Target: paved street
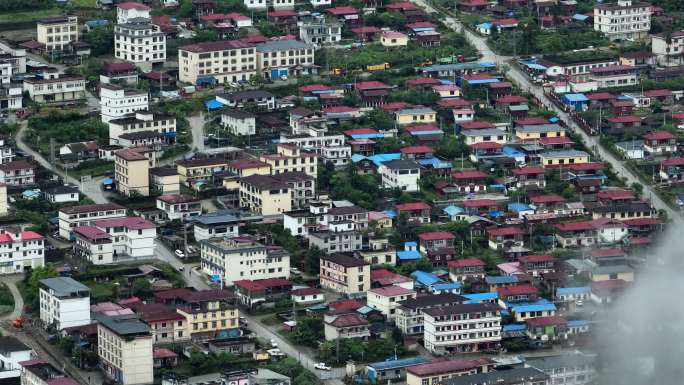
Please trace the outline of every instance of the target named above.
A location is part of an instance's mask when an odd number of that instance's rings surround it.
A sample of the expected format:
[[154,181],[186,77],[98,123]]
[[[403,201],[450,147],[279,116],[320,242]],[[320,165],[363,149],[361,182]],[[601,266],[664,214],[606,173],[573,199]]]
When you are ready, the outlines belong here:
[[204,127],[205,121],[204,114],[200,113],[199,115],[193,115],[187,118],[189,124],[191,129],[192,139],[192,148],[200,152],[204,150]]
[[[16,135],[16,143],[18,148],[34,158],[40,165],[63,178],[69,183],[71,183],[80,187],[82,182],[70,176],[67,177],[63,171],[52,164],[40,154],[34,150],[24,142],[24,135],[28,127],[27,120],[19,122],[20,128]],[[81,189],[84,194],[96,203],[107,203],[108,201],[100,187],[103,177],[92,179],[84,184]]]
[[[297,346],[282,338],[274,331],[275,327],[265,325],[261,323],[257,317],[241,312],[241,316],[245,318],[249,324],[249,328],[260,338],[266,340],[272,339],[276,341],[282,352],[298,360],[302,365],[310,370],[318,377],[326,382],[327,384],[334,385],[342,384],[341,378],[345,376],[345,368],[337,368],[329,372],[314,369],[314,366],[317,361],[313,355]],[[182,265],[184,268],[184,277],[189,286],[199,290],[212,288],[207,283],[207,279],[200,271],[196,270],[197,264],[183,264],[166,245],[158,241],[156,243],[155,254],[158,259],[168,263],[178,270]]]
[[[528,91],[539,99],[546,107],[555,112],[566,124],[570,128],[581,137],[587,147],[603,161],[611,164],[618,176],[626,178],[628,185],[640,181],[634,173],[625,167],[623,163],[602,146],[597,136],[590,136],[583,130],[564,112],[553,104],[544,94],[542,87],[532,83],[526,75],[517,66],[511,66],[511,70],[506,74],[510,79],[519,85],[521,89]],[[496,55],[487,44],[486,39],[462,27],[461,22],[449,16],[444,16],[443,21],[450,27],[456,31],[464,31],[469,42],[475,46],[482,55],[481,60],[492,61],[503,63],[510,61],[513,57]],[[656,209],[661,209],[667,212],[670,218],[677,224],[682,223],[682,218],[679,213],[664,202],[655,192],[652,186],[644,184],[644,195],[649,198]],[[416,4],[425,8],[430,12],[437,12],[434,8],[426,4],[424,0],[411,0]]]

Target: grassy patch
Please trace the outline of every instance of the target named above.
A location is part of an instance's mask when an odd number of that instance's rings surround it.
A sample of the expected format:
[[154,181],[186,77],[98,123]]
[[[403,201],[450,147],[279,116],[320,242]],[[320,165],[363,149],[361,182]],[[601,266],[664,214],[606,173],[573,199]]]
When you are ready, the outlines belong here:
[[95,8],[96,6],[96,0],[71,0],[71,2],[75,7],[84,8]]
[[9,289],[5,284],[0,283],[0,313],[11,312],[14,307],[14,298]]
[[75,177],[79,177],[84,175],[97,176],[101,176],[108,172],[113,171],[114,167],[114,163],[110,161],[98,160],[91,160],[81,163],[78,167],[69,170],[69,174]]
[[58,16],[62,14],[63,10],[59,8],[51,8],[49,9],[42,9],[30,11],[17,12],[5,13],[0,13],[0,23],[16,23],[32,21],[48,17],[54,16]]

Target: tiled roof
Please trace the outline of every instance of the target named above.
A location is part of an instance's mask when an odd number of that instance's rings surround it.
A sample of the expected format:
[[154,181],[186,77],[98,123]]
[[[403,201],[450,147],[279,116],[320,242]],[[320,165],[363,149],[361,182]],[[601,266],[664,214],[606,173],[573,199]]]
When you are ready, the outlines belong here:
[[456,237],[454,234],[446,231],[431,231],[433,232],[429,232],[418,234],[418,238],[422,241],[447,240],[451,239],[455,239]]

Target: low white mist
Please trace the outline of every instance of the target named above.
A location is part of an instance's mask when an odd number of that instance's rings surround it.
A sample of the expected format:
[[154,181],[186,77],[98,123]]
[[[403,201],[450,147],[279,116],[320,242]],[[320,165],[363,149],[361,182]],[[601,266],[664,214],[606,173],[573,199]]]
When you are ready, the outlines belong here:
[[635,282],[622,296],[597,315],[596,336],[593,349],[599,353],[599,380],[595,385],[667,385],[684,384],[684,227],[672,226],[668,233],[661,237],[653,252],[643,255],[646,260],[636,273]]

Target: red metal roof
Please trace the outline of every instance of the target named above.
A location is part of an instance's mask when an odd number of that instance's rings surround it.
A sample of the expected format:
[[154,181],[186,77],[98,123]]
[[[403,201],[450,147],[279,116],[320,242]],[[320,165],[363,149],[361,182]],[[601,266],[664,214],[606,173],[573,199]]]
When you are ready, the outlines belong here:
[[513,285],[499,288],[497,291],[500,297],[504,297],[516,295],[537,294],[538,290],[532,285],[528,284],[519,284],[517,285]]
[[588,162],[586,163],[578,163],[567,165],[566,164],[564,168],[566,168],[575,171],[594,171],[601,170],[605,167],[602,163],[594,162]]
[[616,107],[634,107],[634,102],[633,102],[630,100],[615,100],[611,101],[611,106]]
[[412,3],[407,1],[408,2],[404,2],[392,3],[386,5],[385,8],[389,10],[402,10],[400,11],[414,10],[418,9],[417,6]]
[[410,106],[408,103],[402,102],[392,102],[390,103],[386,103],[380,107],[384,110],[399,110],[407,108]]
[[438,106],[445,108],[466,107],[470,107],[474,104],[473,103],[464,99],[453,98],[449,99],[445,99],[441,100],[438,102]]
[[320,289],[316,288],[309,287],[307,288],[302,288],[290,291],[290,295],[303,296],[321,294],[322,292]]
[[328,323],[335,327],[344,327],[359,326],[368,325],[369,323],[364,317],[357,313],[353,313],[349,314],[344,314],[337,317],[331,322]]
[[422,85],[436,85],[441,84],[440,80],[435,78],[423,77],[418,77],[420,78],[411,79],[406,81],[407,85],[413,86]]
[[591,221],[580,221],[579,222],[561,223],[554,225],[554,227],[561,231],[583,231],[595,229]]
[[455,235],[449,232],[445,231],[431,231],[433,232],[429,232],[423,233],[418,235],[418,238],[422,241],[426,241],[443,240],[456,239]]
[[637,116],[631,115],[628,115],[624,116],[620,116],[608,118],[608,122],[613,123],[631,123],[640,122],[641,118]]
[[168,349],[162,348],[158,349],[154,349],[153,354],[153,359],[155,359],[172,358],[177,357],[177,354],[172,351]]
[[612,100],[616,98],[615,96],[607,92],[599,92],[595,93],[589,93],[585,95],[589,100]]
[[464,259],[452,260],[448,261],[448,266],[453,267],[460,267],[481,266],[486,266],[486,263],[476,258],[468,258]]
[[675,138],[673,134],[669,132],[665,131],[654,131],[656,132],[651,132],[644,135],[644,139],[649,140],[664,140],[673,139]]
[[379,132],[378,131],[372,128],[355,128],[357,129],[352,129],[344,131],[343,132],[344,135],[349,136],[364,134],[376,134]]
[[356,83],[355,82],[354,86],[357,90],[361,90],[382,89],[388,89],[392,87],[380,81],[361,81]]
[[405,211],[422,210],[429,209],[432,207],[431,206],[424,202],[413,202],[411,203],[406,203],[396,204],[395,207],[398,211]]
[[635,218],[633,219],[628,219],[622,220],[622,222],[629,226],[639,226],[656,225],[662,223],[656,218]]
[[609,248],[605,249],[600,249],[594,250],[591,252],[591,256],[597,258],[617,257],[621,257],[625,255],[625,253],[622,249],[618,248]]
[[518,175],[540,174],[541,174],[545,173],[545,169],[541,167],[525,167],[521,168],[515,168],[511,170],[513,174]]
[[124,2],[122,3],[116,4],[117,8],[128,10],[132,9],[141,10],[147,10],[147,11],[151,10],[151,8],[143,4],[136,2]]
[[487,141],[483,142],[481,142],[473,144],[467,145],[472,149],[484,149],[482,150],[491,149],[499,149],[503,148],[503,144],[495,142]]
[[547,137],[538,139],[539,144],[544,145],[557,145],[574,144],[574,140],[573,142],[569,137],[565,136],[560,136],[558,137]]
[[494,200],[492,199],[469,199],[471,200],[467,200],[463,201],[463,206],[472,208],[477,207],[494,206],[498,203]]
[[456,372],[461,372],[478,368],[482,366],[493,365],[494,363],[490,358],[478,358],[476,359],[455,359],[443,361],[435,361],[423,364],[415,365],[407,367],[406,371],[418,377],[427,377]]
[[413,290],[408,289],[400,286],[394,285],[390,285],[382,287],[372,289],[369,291],[382,296],[392,296],[403,295],[413,293]]
[[499,81],[501,82],[488,83],[488,87],[491,88],[495,89],[504,88],[510,88],[512,87],[512,83],[503,81]]
[[297,16],[297,12],[293,10],[280,10],[276,11],[273,11],[268,13],[269,17],[292,17]]
[[410,23],[405,26],[410,29],[419,28],[436,28],[436,25],[430,22],[413,22],[415,23]]
[[500,97],[495,100],[495,103],[525,103],[528,101],[525,97],[517,95],[507,95]]
[[337,6],[339,7],[328,8],[327,11],[329,13],[336,16],[345,15],[356,14],[359,12],[356,8],[349,6]]
[[464,171],[456,172],[452,173],[452,177],[455,179],[466,179],[483,178],[487,178],[487,174],[481,171],[477,170],[466,170]]
[[333,87],[328,85],[318,84],[309,84],[311,85],[306,85],[298,87],[298,91],[303,92],[322,91],[332,89]]
[[602,190],[597,193],[597,197],[600,199],[617,200],[632,200],[636,198],[634,194],[630,191],[623,189],[609,189],[607,190]]
[[661,165],[666,167],[671,166],[684,166],[684,157],[674,157],[661,161]]
[[148,220],[141,217],[124,217],[122,218],[116,218],[104,219],[96,221],[95,224],[96,226],[105,228],[116,227],[124,227],[130,229],[137,230],[148,229],[152,229],[158,226]]
[[482,121],[473,121],[469,122],[463,122],[459,124],[462,129],[464,130],[483,129],[492,128],[496,127],[490,122]]
[[399,149],[402,154],[418,154],[429,153],[433,153],[434,151],[431,147],[423,145],[420,145],[416,146],[410,146]]
[[524,117],[526,118],[521,118],[514,121],[516,125],[540,125],[547,124],[550,122],[546,119],[541,117]]
[[568,322],[563,318],[559,316],[548,316],[546,317],[538,317],[530,318],[525,321],[531,327],[539,326],[560,325],[564,325]]
[[654,90],[644,91],[644,96],[651,97],[665,97],[672,96],[673,94],[672,90],[666,89],[656,89],[658,90]]
[[525,255],[527,256],[522,256],[517,259],[522,263],[530,263],[547,262],[551,262],[556,261],[556,258],[550,255]]
[[522,235],[523,231],[518,227],[510,226],[506,226],[508,227],[492,227],[487,229],[487,233],[491,236],[503,236],[518,235]]
[[529,198],[531,202],[536,203],[557,203],[564,202],[567,200],[566,199],[556,194],[546,194],[544,195],[539,195],[533,196]]
[[433,125],[426,124],[424,125],[418,125],[405,128],[405,131],[410,132],[431,131],[437,131],[442,130],[438,127]]
[[365,305],[363,305],[360,301],[354,299],[351,299],[347,300],[341,300],[329,303],[329,307],[332,309],[337,310],[355,310],[360,308]]
[[291,282],[286,279],[282,278],[266,278],[268,279],[248,280],[238,280],[233,282],[235,286],[249,290],[265,290],[272,287],[285,286],[291,286]]

